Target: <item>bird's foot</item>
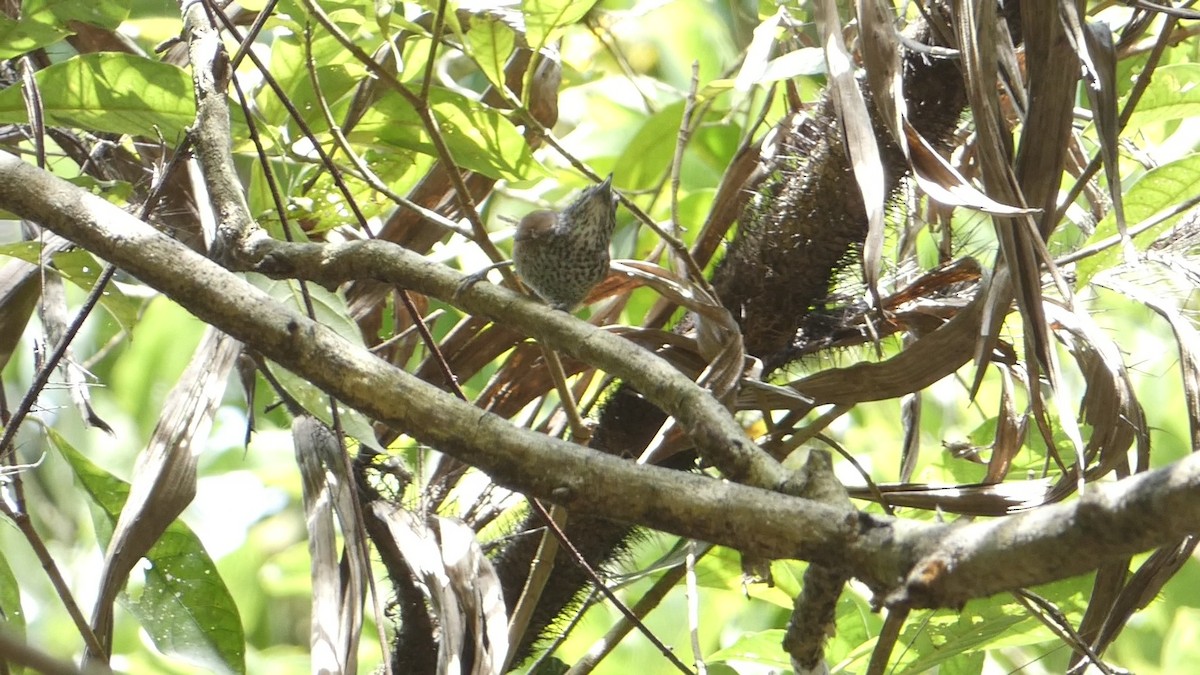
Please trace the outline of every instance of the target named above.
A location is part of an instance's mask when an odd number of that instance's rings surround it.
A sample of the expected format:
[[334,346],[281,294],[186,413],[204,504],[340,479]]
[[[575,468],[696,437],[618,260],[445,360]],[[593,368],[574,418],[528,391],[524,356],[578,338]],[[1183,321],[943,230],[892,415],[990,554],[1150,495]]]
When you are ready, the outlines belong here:
[[467,275],[460,281],[455,290],[452,299],[456,304],[462,294],[475,284],[486,280],[488,274],[493,270],[502,267],[512,265],[511,261],[502,261],[488,266],[476,272]]

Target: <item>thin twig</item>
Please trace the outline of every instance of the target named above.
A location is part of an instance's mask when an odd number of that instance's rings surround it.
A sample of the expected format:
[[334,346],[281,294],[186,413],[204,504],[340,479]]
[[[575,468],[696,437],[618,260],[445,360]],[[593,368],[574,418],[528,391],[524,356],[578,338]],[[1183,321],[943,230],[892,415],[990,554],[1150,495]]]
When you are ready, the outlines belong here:
[[543,665],[550,659],[557,650],[568,638],[590,608],[594,605],[599,593],[595,588],[589,586],[587,597],[576,610],[569,621],[558,633],[542,654],[527,668],[526,672],[532,673],[549,672],[542,670]]
[[699,61],[692,61],[692,76],[689,90],[687,95],[678,133],[670,170],[670,206],[672,234],[678,233],[682,228],[679,215],[679,201],[680,177],[684,152],[692,133],[691,123],[695,107],[699,78]]
[[82,671],[71,662],[57,659],[43,651],[26,644],[25,640],[15,635],[13,631],[6,628],[0,631],[0,658],[5,664],[20,665],[46,675],[80,675],[112,672],[101,668],[90,667]]
[[580,445],[586,445],[591,434],[580,414],[573,394],[566,380],[565,372],[558,354],[551,348],[545,345],[541,345],[544,358],[560,399],[561,404],[568,420],[572,436],[572,441]]
[[[1196,195],[1161,212],[1127,230],[1128,237],[1134,237],[1200,204],[1200,195]],[[1118,244],[1123,240],[1119,233],[1072,252],[1055,260],[1055,265],[1060,267],[1081,260]]]
[[547,527],[542,533],[538,547],[530,562],[528,574],[520,596],[511,613],[508,629],[509,649],[502,672],[508,672],[516,655],[516,646],[522,643],[530,621],[541,599],[544,589],[552,574],[559,546],[553,530],[557,528],[561,532],[566,525],[567,514],[566,509],[552,504],[547,515],[555,524],[554,528]]
[[420,99],[427,102],[433,78],[434,65],[436,61],[437,51],[444,27],[447,4],[446,0],[440,0],[434,16],[434,23],[431,33],[430,47],[421,87]]
[[[438,158],[454,188],[461,212],[472,225],[473,239],[493,262],[501,262],[506,258],[491,241],[485,226],[479,216],[477,207],[468,189],[425,99],[414,94],[376,62],[350,39],[313,0],[303,0],[305,6],[313,17],[349,52],[386,86],[390,88],[408,102],[421,119],[433,145]],[[502,267],[501,271],[510,284],[517,285],[512,271]]]
[[1073,627],[1070,620],[1052,603],[1033,592],[1021,589],[1013,592],[1014,598],[1028,611],[1054,633],[1065,643],[1084,655],[1089,662],[1105,675],[1115,675],[1115,671],[1102,660],[1099,655]]
[[[38,371],[10,419],[6,420],[4,432],[0,439],[0,456],[6,456],[22,423],[31,411],[42,391],[86,320],[104,295],[117,269],[113,264],[106,264],[70,325],[66,328],[60,341]],[[5,500],[0,499],[0,511],[16,524],[31,546],[91,653],[102,654],[106,652],[75,601],[68,584],[64,580],[47,548],[29,519],[24,506],[19,475],[12,477],[18,497],[16,510],[10,508]],[[182,150],[176,152],[150,191],[138,214],[143,219],[156,207],[162,196],[164,187],[182,161],[186,151]]]
[[[635,628],[635,624],[622,616],[588,651],[586,655],[571,668],[567,675],[585,675],[593,670],[621,641],[629,632]],[[661,577],[647,590],[632,608],[633,613],[639,617],[645,617],[660,604],[686,574],[686,566],[680,562],[665,570]],[[696,554],[698,559],[712,550],[712,545],[706,544],[704,548]]]
[[17,511],[11,508],[6,499],[0,499],[0,512],[15,524],[29,544],[82,638],[88,650],[94,654],[106,654],[105,650],[74,599],[69,585],[59,570],[51,554],[25,511]]
[[599,591],[631,622],[637,627],[640,632],[681,672],[695,675],[648,627],[622,602],[586,561],[586,559],[555,523],[546,508],[536,499],[530,499],[530,504],[552,531],[559,542],[596,586]]

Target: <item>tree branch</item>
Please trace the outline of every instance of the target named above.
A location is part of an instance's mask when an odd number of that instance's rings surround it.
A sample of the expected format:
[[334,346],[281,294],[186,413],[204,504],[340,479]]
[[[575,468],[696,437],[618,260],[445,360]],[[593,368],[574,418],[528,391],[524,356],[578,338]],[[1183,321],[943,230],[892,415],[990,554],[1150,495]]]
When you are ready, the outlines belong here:
[[[956,527],[934,541],[921,542],[928,534],[896,528],[894,546],[925,552],[900,587],[887,598],[888,606],[931,607],[960,607],[966,600],[1088,573],[1111,561],[1175,541],[1200,529],[1200,455],[1193,453],[1179,462],[1104,485],[1093,485],[1076,501],[1044,507],[1008,517]],[[867,557],[880,553],[867,545]]]
[[[802,539],[805,551],[843,539],[850,532],[851,512],[696,475],[630,463],[522,428],[453,397],[382,360],[271,298],[245,281],[104,200],[13,157],[0,154],[0,206],[45,226],[126,270],[204,320],[239,339],[349,405],[486,472],[499,484],[572,508],[598,511],[629,522],[644,522],[668,531],[686,532],[700,522],[695,538],[726,542],[750,519],[764,518],[781,524],[813,521]],[[681,421],[696,443],[735,479],[792,490],[803,484],[750,442],[728,412],[703,389],[651,353],[530,299],[482,283],[462,294],[464,309],[511,318],[515,327],[529,329],[540,341],[629,380],[645,396]],[[463,277],[389,243],[367,242],[337,246],[276,244],[263,240],[263,249],[297,254],[295,258],[270,256],[276,273],[284,261],[313,266],[309,271],[341,268],[359,278],[390,278],[420,291],[449,298]],[[795,557],[797,550],[765,529],[750,549],[766,548],[773,557]],[[322,256],[336,265],[319,265]]]
[[[374,356],[274,300],[250,284],[104,200],[9,155],[0,153],[0,207],[40,224],[130,272],[198,316],[356,408],[487,472],[498,484],[578,510],[732,547],[753,555],[807,560],[841,568],[869,584],[892,606],[959,607],[966,599],[1082,574],[1106,563],[1200,531],[1200,456],[1194,454],[1170,466],[1094,488],[1078,500],[986,522],[953,525],[914,522],[855,513],[810,500],[700,476],[621,460],[519,427],[461,401]],[[629,380],[646,384],[645,395],[678,417],[709,450],[722,441],[732,419],[713,401],[725,422],[700,419],[710,408],[685,398],[673,385],[654,384],[653,378],[664,376],[671,382],[682,376],[645,351],[625,355],[609,342],[617,339],[495,286],[482,284],[462,294],[463,308],[505,318],[543,341],[602,368],[642,370]],[[348,256],[349,247],[297,246],[302,258],[320,254],[361,278],[406,272],[405,283],[437,295],[452,295],[458,275],[389,245],[358,246],[359,256]],[[306,277],[318,278],[321,267],[315,257]],[[388,260],[398,266],[381,271],[370,266]]]

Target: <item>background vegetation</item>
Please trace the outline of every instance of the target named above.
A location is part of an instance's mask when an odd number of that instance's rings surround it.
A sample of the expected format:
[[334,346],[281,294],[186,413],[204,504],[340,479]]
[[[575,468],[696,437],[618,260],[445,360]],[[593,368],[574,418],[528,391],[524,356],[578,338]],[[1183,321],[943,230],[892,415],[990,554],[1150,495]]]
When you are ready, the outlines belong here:
[[[273,3],[244,60],[231,26],[221,32],[241,90],[228,89],[233,157],[250,217],[273,237],[331,243],[379,237],[458,270],[473,272],[509,251],[512,220],[533,208],[560,205],[609,172],[626,201],[620,209],[613,257],[653,262],[658,279],[615,274],[579,316],[595,324],[646,329],[623,332],[648,349],[660,349],[687,293],[704,310],[705,284],[691,276],[662,233],[679,237],[709,279],[738,228],[720,214],[779,209],[745,171],[798,110],[828,117],[822,26],[846,36],[859,65],[877,66],[861,49],[851,7],[820,22],[810,4],[677,2],[523,3],[320,3]],[[7,527],[0,528],[0,607],[5,631],[44,655],[78,663],[88,644],[64,605],[76,601],[102,643],[109,625],[113,669],[124,672],[303,672],[314,661],[309,622],[329,618],[313,605],[339,562],[313,551],[318,514],[303,477],[321,476],[329,500],[353,494],[337,460],[304,469],[293,420],[300,407],[332,423],[323,394],[250,349],[242,357],[176,301],[124,271],[107,272],[103,256],[14,219],[7,229],[0,309],[6,429],[23,398],[35,404],[16,435],[5,433]],[[1112,28],[1115,44],[1093,48],[1092,76],[1072,85],[1074,116],[1066,136],[1037,139],[1066,149],[1058,218],[1043,232],[1061,284],[1041,267],[1007,263],[1019,289],[1045,288],[1047,314],[1031,312],[1028,299],[997,309],[992,366],[967,364],[914,393],[814,407],[735,403],[747,435],[793,470],[805,462],[795,447],[836,448],[834,471],[867,513],[882,514],[881,500],[916,522],[997,516],[1077,497],[1077,456],[1085,454],[1086,480],[1101,483],[1178,462],[1196,447],[1194,206],[1200,187],[1196,19],[1101,2],[1081,9],[1090,26]],[[196,34],[169,2],[37,2],[5,7],[0,26],[0,147],[112,202],[194,249],[203,251],[227,198],[199,187],[212,167],[188,128],[200,129],[186,42]],[[914,609],[899,621],[893,649],[867,587],[852,581],[841,596],[825,658],[832,672],[865,672],[879,642],[893,672],[1065,672],[1106,619],[1117,637],[1092,667],[1180,673],[1198,659],[1195,542],[1188,538],[1089,575],[969,601],[960,609]],[[939,150],[965,180],[949,205],[928,199],[929,181],[906,180],[888,198],[876,275],[888,315],[876,315],[856,245],[826,279],[830,295],[794,309],[820,317],[784,357],[767,353],[769,381],[804,395],[807,376],[892,359],[928,333],[918,316],[955,317],[1005,263],[1006,234],[961,191],[967,183],[1008,204],[985,175],[989,156],[1013,164],[1013,148],[988,147],[971,112],[953,110],[954,130]],[[329,289],[249,275],[283,306],[309,310],[341,335],[443,389],[450,389],[429,347],[439,345],[466,398],[530,428],[569,439],[571,434],[540,348],[512,323],[473,318],[454,299],[412,292],[408,309],[399,286],[359,280]],[[664,592],[644,624],[688,665],[701,660],[711,672],[787,672],[793,667],[782,641],[807,562],[770,562],[770,585],[749,578],[737,551],[651,531],[630,540],[604,575],[626,604]],[[455,484],[419,429],[395,428],[343,408],[341,422],[361,476],[383,496],[419,514],[438,501],[441,515],[465,519],[491,556],[514,536],[526,503],[471,469]],[[555,625],[571,628],[550,657],[576,665],[623,617],[589,591]],[[673,666],[635,630],[595,665],[599,672],[667,671]],[[594,420],[619,387],[591,364],[563,358],[574,395]],[[389,660],[368,601],[363,630],[341,635],[364,672]],[[1005,80],[1000,115],[1019,144],[1028,132],[1020,84]],[[99,303],[73,335],[61,369],[43,367],[90,293]],[[385,88],[327,23],[391,70],[408,93]],[[713,358],[696,348],[664,354],[693,377]],[[886,122],[845,111],[828,128],[874,127],[882,139]],[[370,555],[382,604],[394,593],[380,551]],[[246,3],[229,16],[244,36],[264,4]],[[124,509],[129,483],[155,469],[161,478]],[[801,157],[769,166],[785,181],[811,167]],[[847,170],[837,200],[858,200],[864,182]],[[359,445],[366,441],[392,459],[393,475]],[[957,262],[968,272],[946,281],[931,273]],[[113,534],[127,538],[131,559],[118,563]],[[917,6],[903,6],[900,26],[921,22]],[[464,214],[463,188],[477,207],[478,224]],[[218,231],[235,262],[238,235]],[[1060,367],[1051,391],[1043,351]],[[414,308],[430,331],[424,340],[407,312]],[[55,589],[43,560],[52,560],[64,582]],[[1133,243],[1120,242],[1117,204]],[[330,117],[345,129],[344,148],[331,132]],[[20,649],[5,646],[4,657],[21,664]]]

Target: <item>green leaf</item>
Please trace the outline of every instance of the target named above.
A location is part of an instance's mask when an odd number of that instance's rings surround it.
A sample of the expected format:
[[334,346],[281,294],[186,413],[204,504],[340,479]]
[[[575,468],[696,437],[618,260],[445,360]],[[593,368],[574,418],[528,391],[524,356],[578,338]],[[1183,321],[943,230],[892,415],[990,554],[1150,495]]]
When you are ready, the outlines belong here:
[[1200,117],[1200,64],[1188,63],[1161,66],[1154,71],[1154,75],[1126,126],[1129,130],[1137,129],[1147,124]]
[[513,52],[515,44],[515,34],[509,26],[496,18],[484,17],[473,21],[466,37],[466,45],[469,53],[492,84],[501,89],[506,89],[504,70],[507,61]]
[[26,0],[22,5],[22,14],[31,20],[64,27],[69,21],[78,21],[111,30],[116,30],[129,15],[130,6],[128,1],[112,0],[89,0],[83,3],[78,0]]
[[898,673],[925,673],[936,666],[959,656],[985,648],[1001,638],[1007,631],[1025,621],[1038,622],[1021,608],[1012,603],[990,607],[990,611],[965,611],[955,617],[950,611],[930,618],[927,623],[915,622],[909,625],[900,638],[900,643],[909,646],[909,653],[916,658],[900,660],[906,661]]
[[[48,124],[122,134],[153,136],[155,127],[169,143],[181,136],[185,128],[194,119],[195,111],[190,78],[181,68],[135,55],[106,52],[78,56],[39,71],[36,76]],[[10,87],[0,91],[0,122],[27,123],[25,107],[19,87]]]
[[7,632],[15,637],[24,637],[26,625],[25,616],[21,605],[20,586],[1,549],[0,551],[0,621]]
[[[1126,219],[1130,227],[1186,200],[1200,193],[1200,154],[1193,154],[1154,169],[1144,175],[1126,191],[1124,202]],[[1078,288],[1082,288],[1097,272],[1115,266],[1121,254],[1119,244],[1108,248],[1079,262],[1076,267]],[[1118,234],[1115,215],[1111,212],[1096,228],[1088,243],[1093,244]],[[1164,221],[1135,237],[1135,242],[1149,242],[1173,226],[1179,219],[1178,215]]]
[[37,264],[40,256],[41,245],[35,241],[22,241],[3,244],[0,244],[0,255],[6,256],[18,259],[31,264]]
[[[33,50],[51,45],[60,41],[70,33],[66,30],[31,20],[16,21],[0,15],[0,61],[16,57]],[[9,94],[9,98],[15,98],[20,101],[19,87],[8,87],[16,96]],[[25,122],[23,104],[21,105],[21,118],[9,122]]]
[[[85,291],[90,292],[94,287],[104,265],[91,254],[81,249],[54,254],[53,258],[55,266],[63,277]],[[116,284],[110,282],[99,302],[125,330],[132,329],[142,308],[142,301],[131,297],[122,292]],[[42,247],[38,241],[23,241],[0,245],[0,255],[19,259],[31,264],[38,264]]]
[[[893,658],[891,672],[901,675],[918,675],[946,665],[954,672],[978,672],[974,655],[984,650],[1005,647],[1024,647],[1055,641],[1055,635],[1007,593],[990,598],[969,601],[961,613],[948,610],[929,612],[914,612],[902,631],[897,644],[906,646],[902,654],[898,649]],[[1073,622],[1080,620],[1090,586],[1090,577],[1084,576],[1039,587],[1038,594],[1054,603]],[[877,640],[871,639],[859,644],[837,670],[843,672],[863,672]]]
[[557,37],[556,33],[566,26],[576,23],[586,15],[596,3],[591,1],[559,0],[522,0],[521,9],[525,19],[527,44],[535,51],[540,49]]
[[785,631],[778,629],[770,629],[757,632],[745,632],[730,646],[713,652],[706,659],[707,663],[732,662],[750,663],[775,669],[786,669],[790,667],[790,659],[781,646]]
[[684,101],[678,101],[664,108],[646,121],[618,159],[613,170],[615,182],[628,190],[643,190],[658,185],[669,168],[673,158],[684,106]]
[[[503,115],[455,92],[434,87],[430,92],[430,107],[441,134],[456,164],[496,179],[524,180],[542,172],[523,137]],[[436,151],[419,116],[410,103],[394,92],[389,92],[362,120],[352,135],[354,139],[367,142],[376,141],[434,156]]]
[[[81,249],[74,250],[53,255],[55,266],[64,278],[86,291],[90,292],[97,282],[104,265],[88,252]],[[131,330],[135,324],[143,306],[143,301],[127,295],[111,280],[101,296],[100,304],[125,330]]]
[[846,590],[839,599],[836,612],[836,630],[826,646],[826,658],[831,663],[840,662],[860,645],[869,640],[880,632],[884,619],[879,613],[872,610],[866,599],[851,590]]
[[[176,519],[145,556],[148,564],[142,568],[144,585],[139,592],[126,591],[122,596],[122,605],[136,617],[160,651],[216,672],[245,673],[245,640],[237,607],[203,545],[186,524]],[[106,547],[129,492],[129,484],[111,475],[87,459],[54,430],[46,428],[52,445],[67,461],[92,504],[97,537]]]

